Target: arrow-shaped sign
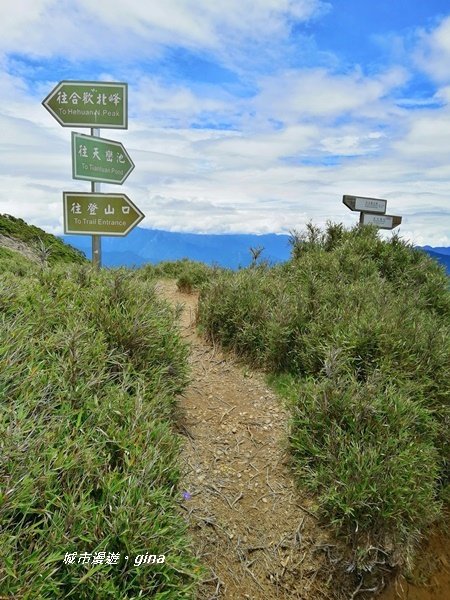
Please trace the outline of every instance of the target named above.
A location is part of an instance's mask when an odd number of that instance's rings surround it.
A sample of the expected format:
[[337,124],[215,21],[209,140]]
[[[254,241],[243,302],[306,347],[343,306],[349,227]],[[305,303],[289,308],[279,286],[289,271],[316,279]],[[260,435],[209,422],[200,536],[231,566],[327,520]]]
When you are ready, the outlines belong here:
[[360,224],[367,225],[375,225],[379,228],[386,229],[392,229],[396,227],[401,224],[402,220],[402,216],[386,215],[379,215],[371,213],[367,213],[361,212],[360,217]]
[[61,125],[67,127],[116,128],[127,129],[127,119],[128,87],[126,83],[104,82],[62,81],[56,86],[44,100],[42,104]]
[[122,184],[134,168],[134,164],[124,147],[120,142],[97,137],[90,136],[72,132],[72,162],[73,178],[78,179],[111,183],[118,184]]
[[385,214],[387,204],[387,200],[364,197],[361,197],[349,195],[343,195],[343,203],[349,208],[353,211],[364,211],[374,213]]
[[125,194],[69,192],[63,192],[64,218],[64,230],[66,234],[106,235],[111,236],[126,236],[145,216]]

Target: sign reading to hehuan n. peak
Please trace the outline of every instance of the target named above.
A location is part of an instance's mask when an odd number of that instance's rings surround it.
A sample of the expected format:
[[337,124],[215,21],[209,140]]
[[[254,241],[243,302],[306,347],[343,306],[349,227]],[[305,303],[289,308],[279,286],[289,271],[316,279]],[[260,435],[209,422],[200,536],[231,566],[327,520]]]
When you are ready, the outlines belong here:
[[127,83],[103,82],[61,81],[44,100],[42,104],[62,126],[69,127],[113,128],[126,129],[128,125],[127,118],[128,88]]

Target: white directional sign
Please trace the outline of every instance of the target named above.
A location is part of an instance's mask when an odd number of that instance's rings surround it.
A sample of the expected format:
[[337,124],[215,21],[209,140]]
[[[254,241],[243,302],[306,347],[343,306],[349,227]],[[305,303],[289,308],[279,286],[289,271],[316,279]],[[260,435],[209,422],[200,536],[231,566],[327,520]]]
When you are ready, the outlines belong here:
[[349,208],[353,211],[363,211],[373,213],[385,214],[387,204],[387,200],[365,197],[354,196],[348,195],[343,195],[343,203]]
[[367,225],[374,225],[379,228],[386,229],[392,229],[396,227],[401,224],[402,220],[402,216],[386,215],[380,215],[371,213],[367,213],[361,212],[360,220],[360,224]]

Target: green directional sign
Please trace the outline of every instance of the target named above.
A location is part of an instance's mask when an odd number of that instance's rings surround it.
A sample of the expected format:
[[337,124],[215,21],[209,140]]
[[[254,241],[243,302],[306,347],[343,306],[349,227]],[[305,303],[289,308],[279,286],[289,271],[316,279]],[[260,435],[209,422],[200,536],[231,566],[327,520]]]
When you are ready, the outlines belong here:
[[120,142],[97,137],[90,136],[72,132],[72,162],[73,178],[75,179],[122,184],[134,168],[134,164],[124,147]]
[[61,81],[44,100],[42,104],[62,126],[69,127],[113,128],[126,129],[128,125],[128,88],[127,83],[103,82],[67,81]]
[[64,222],[64,230],[66,234],[106,235],[111,236],[125,236],[144,218],[144,214],[139,210],[125,194],[103,193],[63,192]]

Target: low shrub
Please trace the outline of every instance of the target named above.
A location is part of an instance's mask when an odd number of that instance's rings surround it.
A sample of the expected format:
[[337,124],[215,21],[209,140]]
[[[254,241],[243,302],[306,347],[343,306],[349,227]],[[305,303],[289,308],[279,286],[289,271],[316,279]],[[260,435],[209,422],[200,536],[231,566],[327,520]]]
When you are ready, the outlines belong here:
[[53,235],[46,232],[38,227],[28,224],[23,220],[6,214],[0,215],[0,234],[2,234],[22,241],[34,248],[35,252],[46,262],[50,265],[61,263],[65,263],[70,264],[74,263],[81,264],[88,263],[85,255],[79,250],[65,243],[61,240]]
[[174,261],[162,261],[156,264],[147,264],[139,270],[139,275],[145,279],[166,278],[177,279],[183,291],[198,289],[204,285],[218,273],[224,270],[217,266],[209,266],[203,263],[185,258]]
[[[386,555],[390,557],[390,562],[410,566],[415,544],[420,535],[439,516],[441,504],[437,498],[436,483],[442,465],[436,443],[437,425],[431,411],[408,397],[396,384],[386,382],[381,375],[370,377],[363,385],[352,377],[310,380],[291,389],[292,418],[290,439],[299,475],[317,495],[317,501],[321,514],[340,536],[344,536],[354,551],[352,570],[367,570]],[[371,551],[375,547],[379,550],[375,553]]]

